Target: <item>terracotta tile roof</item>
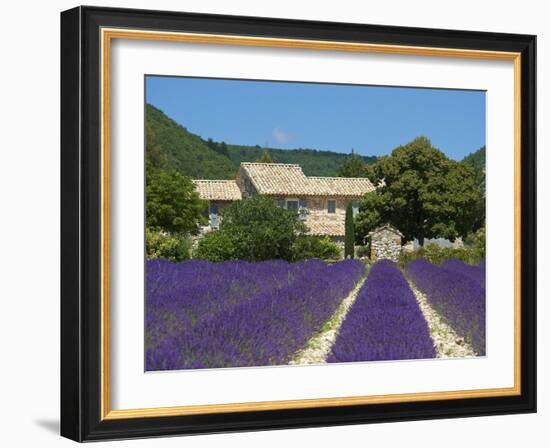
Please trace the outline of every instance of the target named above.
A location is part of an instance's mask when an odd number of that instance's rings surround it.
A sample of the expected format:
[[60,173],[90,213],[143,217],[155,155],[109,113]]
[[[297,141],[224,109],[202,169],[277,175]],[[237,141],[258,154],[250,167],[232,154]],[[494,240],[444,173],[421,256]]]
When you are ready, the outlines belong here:
[[317,177],[306,177],[300,166],[296,164],[262,163],[241,163],[241,168],[249,178],[259,194],[276,195],[345,196],[360,196],[374,190],[372,183],[366,178]]
[[241,163],[241,168],[246,174],[256,189],[260,194],[275,195],[283,195],[310,194],[312,193],[310,185],[300,166],[295,164],[265,163]]
[[334,221],[322,220],[308,221],[307,219],[305,223],[308,228],[308,234],[314,235],[325,236],[325,235],[332,236],[345,236],[345,228],[344,221]]
[[381,225],[370,232],[368,234],[369,237],[376,233],[386,230],[391,232],[401,237],[405,236],[395,227],[388,223],[385,224]]
[[369,179],[365,178],[324,177],[308,177],[308,180],[317,194],[340,196],[361,196],[375,190],[375,189]]
[[230,201],[234,201],[242,199],[242,194],[235,180],[192,180],[201,199],[208,200]]

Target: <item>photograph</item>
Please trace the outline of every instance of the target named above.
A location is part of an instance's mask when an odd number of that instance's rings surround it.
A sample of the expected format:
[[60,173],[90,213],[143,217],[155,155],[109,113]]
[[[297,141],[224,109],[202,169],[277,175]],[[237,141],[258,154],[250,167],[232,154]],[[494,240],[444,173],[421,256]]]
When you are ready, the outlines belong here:
[[145,371],[312,365],[339,363],[486,357],[486,194],[486,91],[481,90],[171,76],[148,74],[144,76],[145,182],[144,252],[145,276]]

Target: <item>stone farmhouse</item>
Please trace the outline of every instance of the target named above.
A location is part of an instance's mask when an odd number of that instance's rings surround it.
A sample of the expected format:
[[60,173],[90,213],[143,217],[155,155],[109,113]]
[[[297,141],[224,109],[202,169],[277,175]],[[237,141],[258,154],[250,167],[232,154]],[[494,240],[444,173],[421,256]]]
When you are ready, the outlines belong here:
[[321,177],[306,176],[298,164],[267,163],[241,163],[235,180],[193,180],[200,197],[209,203],[209,225],[205,231],[217,228],[219,224],[219,211],[228,204],[258,194],[272,197],[281,207],[299,211],[312,235],[327,236],[337,242],[343,241],[345,233],[345,211],[348,204],[352,204],[354,214],[358,213],[358,200],[365,194],[376,189],[367,178]]

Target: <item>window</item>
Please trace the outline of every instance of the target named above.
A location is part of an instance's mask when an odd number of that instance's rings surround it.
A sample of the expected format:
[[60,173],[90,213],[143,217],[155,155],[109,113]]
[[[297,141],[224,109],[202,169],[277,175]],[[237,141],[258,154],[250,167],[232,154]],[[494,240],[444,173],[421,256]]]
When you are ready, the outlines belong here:
[[336,200],[332,199],[329,199],[328,202],[328,213],[335,213],[336,211]]
[[299,207],[299,201],[294,199],[287,199],[286,202],[286,208],[290,210],[294,210],[298,211]]
[[359,206],[357,201],[353,201],[352,204],[352,211],[354,218],[359,212]]
[[209,223],[211,228],[218,228],[219,226],[218,208],[218,204],[214,203],[210,203],[209,218]]

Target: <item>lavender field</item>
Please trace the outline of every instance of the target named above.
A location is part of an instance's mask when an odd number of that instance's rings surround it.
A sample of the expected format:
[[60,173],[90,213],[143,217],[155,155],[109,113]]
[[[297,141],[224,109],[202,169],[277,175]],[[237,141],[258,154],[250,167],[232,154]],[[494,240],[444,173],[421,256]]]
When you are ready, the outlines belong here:
[[[277,365],[295,363],[296,353],[303,353],[314,336],[328,344],[321,362],[347,362],[436,358],[438,354],[429,321],[423,313],[413,289],[421,290],[433,308],[455,332],[470,344],[477,355],[485,354],[485,264],[471,266],[456,260],[448,260],[438,267],[420,259],[412,262],[403,271],[392,261],[380,260],[371,267],[365,281],[365,266],[361,261],[345,260],[331,265],[315,259],[294,263],[279,260],[259,262],[234,261],[215,263],[202,260],[194,260],[177,263],[159,259],[146,261],[146,282],[145,362],[147,371]],[[320,337],[341,310],[343,302],[350,301],[332,339]]]
[[332,315],[340,303],[364,274],[364,266],[360,261],[348,260],[330,265],[316,259],[292,264],[282,261],[274,261],[251,263],[239,261],[218,263],[192,261],[177,264],[162,260],[147,261],[146,346],[146,370],[164,370],[272,365],[287,364],[296,351],[305,345],[314,332],[318,331]]
[[477,266],[468,265],[456,260],[446,262],[440,267],[423,260],[415,260],[407,266],[406,273],[419,289],[427,295],[428,300],[433,307],[452,327],[458,334],[464,337],[467,342],[471,344],[477,355],[485,355],[485,267],[484,263]]

